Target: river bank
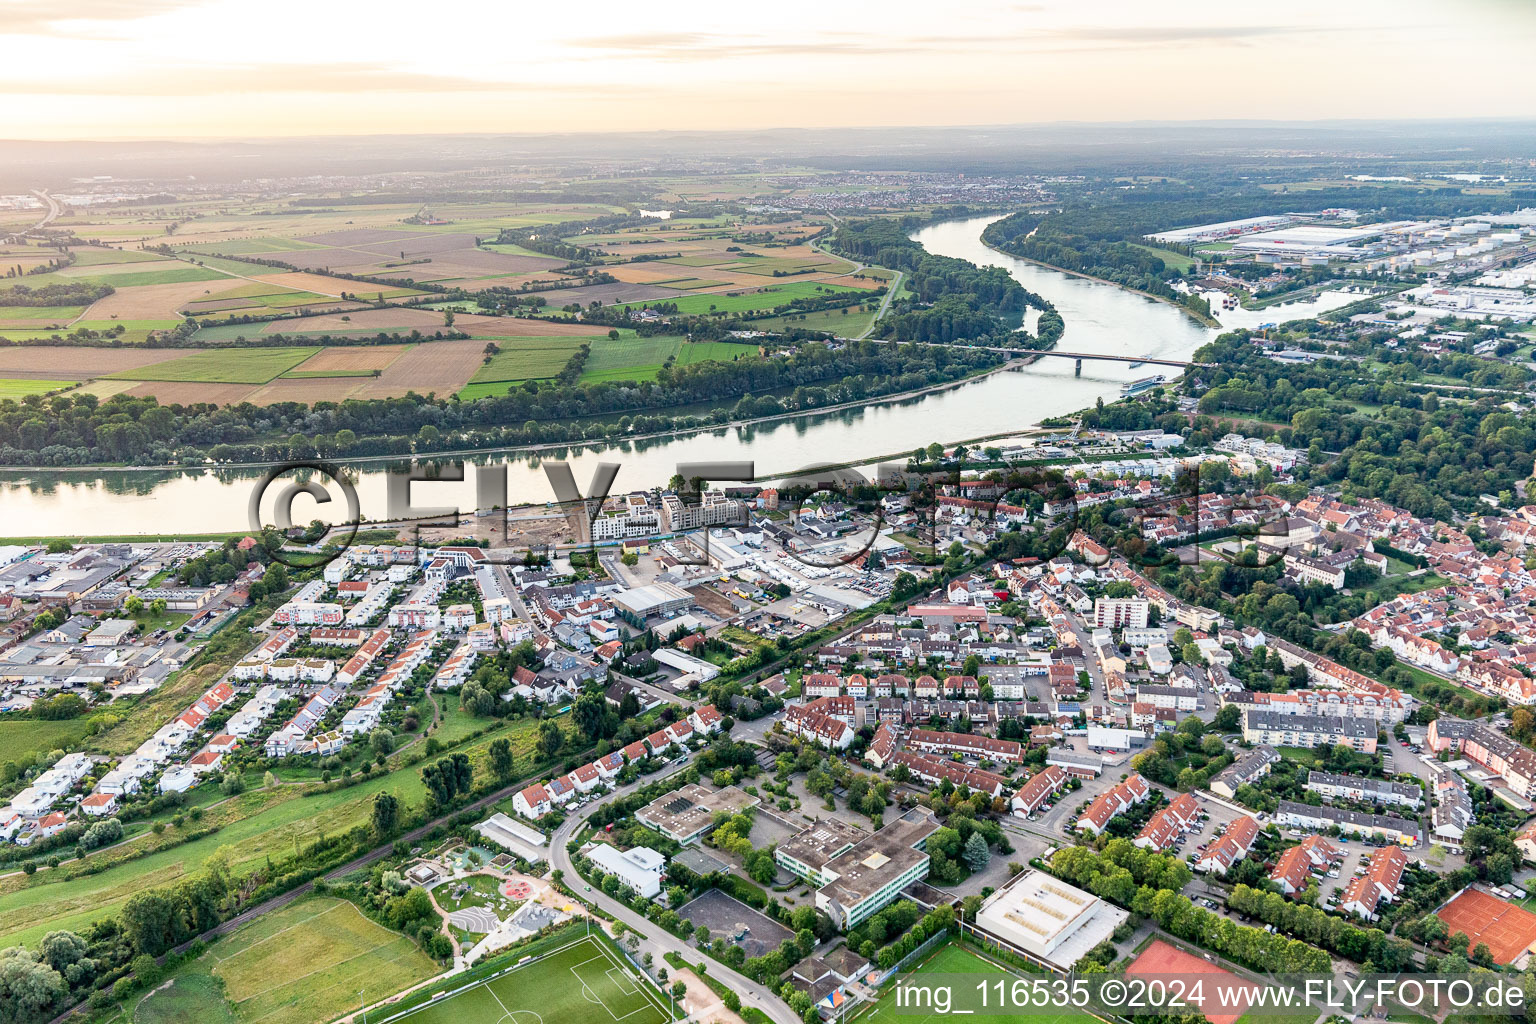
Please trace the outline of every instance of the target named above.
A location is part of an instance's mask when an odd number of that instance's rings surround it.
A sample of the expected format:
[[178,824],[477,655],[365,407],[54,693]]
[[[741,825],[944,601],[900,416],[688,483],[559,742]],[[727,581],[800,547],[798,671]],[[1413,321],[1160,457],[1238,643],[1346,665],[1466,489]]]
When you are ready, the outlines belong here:
[[1066,276],[1083,279],[1114,287],[1126,292],[1142,296],[1148,299],[1166,304],[1186,314],[1204,327],[1219,329],[1223,326],[1217,319],[1200,313],[1170,298],[1128,286],[1097,276],[1067,269],[1027,257],[1008,252],[983,240],[987,248],[999,254],[1057,272]]
[[[947,444],[1022,435],[1045,422],[1119,397],[1121,386],[1139,372],[1119,363],[1096,363],[1076,378],[1071,360],[1041,360],[1031,367],[1008,362],[958,381],[942,382],[910,392],[819,409],[628,437],[434,453],[428,459],[494,462],[506,468],[507,505],[538,505],[555,499],[541,464],[546,458],[566,461],[583,486],[601,462],[621,465],[614,492],[663,486],[683,463],[745,460],[773,470],[758,472],[759,479],[788,476],[801,468],[826,465],[859,466],[900,459],[936,441]],[[272,466],[59,468],[17,467],[0,478],[0,516],[5,533],[20,536],[170,535],[236,532],[246,529],[252,482]],[[1052,301],[1069,325],[1072,350],[1122,356],[1184,360],[1216,334],[1169,305],[1109,284],[1069,275],[996,252],[980,242],[980,232],[993,216],[944,222],[919,229],[913,236],[931,252],[1004,267],[1028,289]],[[400,456],[367,456],[348,461],[365,518],[386,519],[388,463],[405,461]],[[434,481],[413,487],[415,504],[472,509],[479,503],[473,470],[461,481]],[[328,518],[328,507],[302,502],[295,519]]]

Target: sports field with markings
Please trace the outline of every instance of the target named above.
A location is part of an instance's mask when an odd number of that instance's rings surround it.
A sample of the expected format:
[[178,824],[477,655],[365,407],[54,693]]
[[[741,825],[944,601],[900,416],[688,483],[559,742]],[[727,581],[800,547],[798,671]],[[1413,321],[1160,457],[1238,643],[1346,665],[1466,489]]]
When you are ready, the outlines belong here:
[[379,1024],[622,1024],[662,1024],[670,1018],[666,1003],[624,960],[595,936],[585,936],[505,972],[449,994],[430,1003],[381,1020]]

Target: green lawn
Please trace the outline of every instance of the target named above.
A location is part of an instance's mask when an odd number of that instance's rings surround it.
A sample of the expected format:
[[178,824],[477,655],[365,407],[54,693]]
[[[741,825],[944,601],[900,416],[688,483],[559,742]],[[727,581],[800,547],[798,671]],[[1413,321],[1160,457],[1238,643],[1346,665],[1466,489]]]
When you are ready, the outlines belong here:
[[1132,243],[1132,247],[1162,259],[1167,266],[1179,270],[1182,274],[1192,271],[1195,260],[1179,252],[1163,248]]
[[492,1024],[583,1024],[662,1024],[670,1018],[668,1004],[647,980],[639,978],[632,967],[605,942],[592,934],[539,956],[532,961],[394,1019],[407,1024],[460,1024],[465,1021]]
[[[443,910],[450,913],[468,907],[488,907],[497,911],[496,903],[507,900],[499,892],[500,880],[490,875],[473,875],[466,879],[444,883],[434,888],[433,897]],[[449,895],[461,885],[468,887],[461,897],[455,898]]]
[[290,347],[244,348],[199,352],[132,370],[106,375],[110,379],[237,383],[259,384],[268,382],[298,365],[321,350],[318,346],[294,346]]
[[775,308],[798,298],[814,297],[832,294],[849,294],[856,296],[866,294],[866,290],[818,284],[811,282],[788,282],[766,286],[763,291],[741,294],[716,293],[688,295],[665,299],[626,303],[612,308],[640,308],[664,301],[675,305],[680,314],[689,315],[704,314],[713,311],[732,313]]
[[76,385],[78,381],[71,380],[0,378],[0,400],[21,398],[29,395],[44,394]]
[[131,1019],[134,1024],[238,1024],[239,1019],[225,997],[222,983],[207,971],[201,960],[176,975],[168,987],[158,987],[145,997],[133,996],[140,1001],[133,1008]]

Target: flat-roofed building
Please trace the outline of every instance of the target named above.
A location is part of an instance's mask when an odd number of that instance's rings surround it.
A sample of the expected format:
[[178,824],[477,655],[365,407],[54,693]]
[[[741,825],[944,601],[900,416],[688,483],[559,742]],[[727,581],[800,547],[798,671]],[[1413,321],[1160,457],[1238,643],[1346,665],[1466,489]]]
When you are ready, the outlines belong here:
[[759,799],[734,786],[713,790],[697,784],[689,784],[675,792],[662,795],[636,812],[636,820],[681,844],[687,844],[707,834],[714,826],[714,816],[723,811],[733,814],[758,805]]
[[548,848],[545,836],[537,830],[522,824],[497,811],[484,821],[474,826],[474,830],[487,839],[531,864],[539,864],[547,859]]
[[825,864],[821,870],[829,880],[816,893],[816,907],[828,914],[839,929],[847,932],[894,900],[907,886],[926,878],[931,861],[925,849],[928,838],[940,827],[936,818],[925,808],[915,808]]
[[1111,936],[1116,928],[1128,919],[1128,912],[1035,868],[1021,874],[983,903],[973,924],[976,929],[1026,953],[1031,957],[1057,968],[1068,969],[1094,947]]
[[775,848],[775,861],[787,870],[819,887],[831,880],[822,870],[827,864],[870,836],[868,831],[854,824],[835,818],[819,820]]
[[592,864],[607,873],[618,877],[621,883],[642,898],[653,898],[660,892],[661,880],[665,865],[665,858],[658,852],[645,847],[636,847],[622,851],[606,843],[596,843],[588,848],[587,855]]

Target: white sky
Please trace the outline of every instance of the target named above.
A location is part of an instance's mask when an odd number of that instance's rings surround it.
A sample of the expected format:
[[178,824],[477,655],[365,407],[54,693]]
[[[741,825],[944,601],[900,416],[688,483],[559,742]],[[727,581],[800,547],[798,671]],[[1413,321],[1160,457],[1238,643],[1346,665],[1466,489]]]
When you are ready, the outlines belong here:
[[7,43],[0,69],[0,137],[50,139],[449,132],[583,131],[1253,118],[1525,117],[1536,114],[1536,80],[1527,68],[1536,38],[1536,4],[1523,0],[1177,0],[1080,0],[932,2],[853,0],[551,2],[260,0],[0,0],[0,35]]

